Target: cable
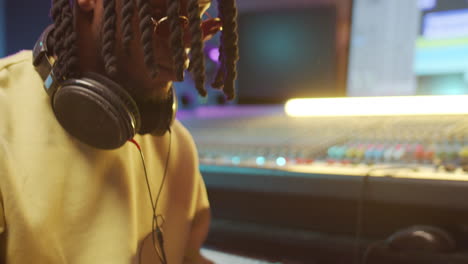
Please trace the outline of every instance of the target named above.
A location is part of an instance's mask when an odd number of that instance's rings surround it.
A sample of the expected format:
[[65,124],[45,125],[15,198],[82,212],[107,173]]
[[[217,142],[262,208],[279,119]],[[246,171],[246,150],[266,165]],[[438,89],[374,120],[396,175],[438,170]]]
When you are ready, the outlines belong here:
[[[144,173],[150,201],[153,213],[152,218],[152,230],[151,235],[152,239],[153,247],[161,263],[168,264],[164,246],[164,241],[162,225],[166,222],[163,215],[157,215],[157,208],[159,201],[160,196],[162,192],[165,181],[167,174],[168,166],[170,158],[171,150],[172,138],[172,134],[169,130],[169,139],[168,150],[166,158],[165,167],[161,184],[155,201],[153,203],[153,198],[147,172],[146,164],[142,150],[139,144],[134,139],[128,140],[136,146],[139,151],[144,171]],[[139,263],[141,263],[141,254],[144,242],[143,242],[139,252]],[[156,245],[155,232],[157,235],[157,240],[159,247]],[[160,217],[162,220],[162,224],[161,226],[158,221]]]
[[356,220],[356,224],[355,231],[356,229],[355,240],[355,244],[354,255],[355,259],[354,263],[359,264],[360,262],[360,245],[362,233],[363,225],[364,204],[365,200],[366,188],[370,174],[371,173],[373,169],[371,169],[364,175],[361,182],[361,186],[360,193],[357,206]]
[[414,170],[418,168],[417,167],[406,165],[408,166],[396,165],[393,166],[391,166],[376,168],[370,168],[362,178],[360,193],[358,200],[356,216],[356,226],[354,256],[354,264],[366,264],[368,256],[373,248],[375,248],[372,243],[368,248],[367,246],[364,256],[361,262],[360,246],[362,234],[364,217],[364,203],[366,199],[365,194],[366,196],[366,188],[368,184],[369,177],[371,177],[371,173],[375,171],[380,171],[402,169],[410,169]]
[[385,241],[375,241],[366,247],[366,249],[363,254],[363,258],[362,259],[361,264],[366,264],[367,262],[367,260],[370,254],[374,249],[383,244],[385,244]]

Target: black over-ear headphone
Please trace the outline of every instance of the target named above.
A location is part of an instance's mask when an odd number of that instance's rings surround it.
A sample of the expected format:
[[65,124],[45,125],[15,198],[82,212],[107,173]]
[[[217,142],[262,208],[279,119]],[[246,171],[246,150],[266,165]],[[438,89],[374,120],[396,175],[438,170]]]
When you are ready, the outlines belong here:
[[58,121],[67,132],[86,144],[102,149],[114,149],[120,147],[128,140],[133,138],[136,133],[151,133],[155,135],[162,135],[169,130],[174,119],[177,106],[177,101],[172,87],[171,94],[166,103],[161,103],[157,116],[151,118],[151,122],[155,122],[153,131],[140,131],[142,120],[137,104],[126,90],[115,82],[104,76],[93,72],[83,73],[80,78],[71,78],[63,80],[57,80],[54,74],[54,59],[49,47],[48,38],[53,29],[53,24],[42,33],[33,50],[33,64],[44,82],[44,87],[51,100],[53,110]]

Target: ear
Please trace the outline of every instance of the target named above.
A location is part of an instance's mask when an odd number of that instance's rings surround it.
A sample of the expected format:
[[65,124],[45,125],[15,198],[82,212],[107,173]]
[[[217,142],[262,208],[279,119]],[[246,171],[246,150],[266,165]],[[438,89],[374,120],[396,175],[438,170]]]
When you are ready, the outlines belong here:
[[91,11],[96,7],[96,0],[77,0],[78,7],[84,11],[86,12]]
[[203,22],[202,27],[203,37],[203,41],[207,41],[211,39],[215,34],[222,30],[222,25],[223,25],[222,21],[218,18],[211,18],[213,19],[209,19]]

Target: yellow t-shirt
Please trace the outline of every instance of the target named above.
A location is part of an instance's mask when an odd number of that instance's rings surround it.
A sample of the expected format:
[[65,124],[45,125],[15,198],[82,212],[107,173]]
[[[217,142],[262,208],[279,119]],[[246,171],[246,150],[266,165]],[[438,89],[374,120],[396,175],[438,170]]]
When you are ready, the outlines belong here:
[[[117,150],[98,150],[81,143],[66,133],[56,120],[50,105],[50,99],[43,89],[41,79],[32,66],[32,54],[29,50],[0,60],[0,262],[12,264],[33,263],[37,264],[112,263],[161,263],[153,249],[151,235],[152,211],[140,156],[137,148],[129,142]],[[167,176],[156,213],[164,215],[165,221],[163,227],[166,256],[169,264],[186,263],[198,263],[199,250],[207,234],[210,216],[206,189],[198,167],[198,158],[193,140],[186,129],[176,120],[172,128],[172,141]],[[162,137],[136,135],[135,140],[141,145],[147,165],[149,181],[154,199],[161,183],[169,144],[169,133]]]

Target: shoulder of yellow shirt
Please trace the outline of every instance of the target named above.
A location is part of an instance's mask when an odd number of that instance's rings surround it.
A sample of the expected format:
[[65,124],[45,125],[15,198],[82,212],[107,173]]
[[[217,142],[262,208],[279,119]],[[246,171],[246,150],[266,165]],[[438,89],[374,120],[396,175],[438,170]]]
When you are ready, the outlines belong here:
[[23,50],[21,51],[16,53],[0,59],[0,70],[7,68],[11,67],[10,66],[22,63],[31,63],[32,61],[32,51],[28,50]]

